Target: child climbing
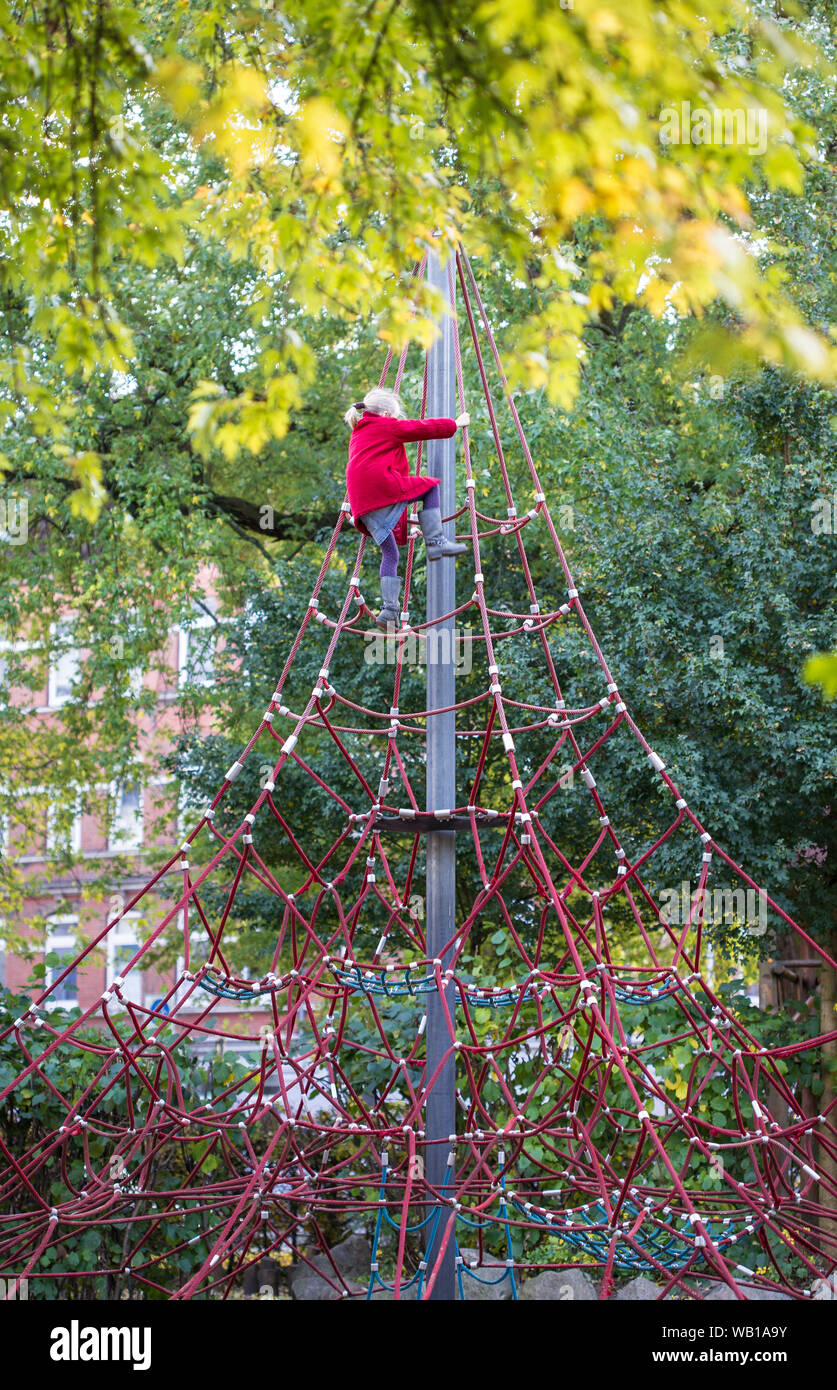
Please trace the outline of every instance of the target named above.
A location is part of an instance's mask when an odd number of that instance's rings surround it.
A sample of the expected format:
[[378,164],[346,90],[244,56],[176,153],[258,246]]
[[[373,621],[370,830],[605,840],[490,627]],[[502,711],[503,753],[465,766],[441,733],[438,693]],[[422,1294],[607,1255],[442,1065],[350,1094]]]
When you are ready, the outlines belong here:
[[346,412],[344,419],[351,429],[347,475],[347,486],[355,527],[372,537],[381,550],[380,579],[383,606],[376,619],[381,627],[397,624],[400,610],[400,579],[398,575],[398,543],[407,543],[407,507],[410,502],[423,499],[419,519],[429,561],[462,554],[467,547],[443,536],[438,478],[409,474],[405,442],[449,437],[470,422],[466,412],[456,418],[406,419],[399,397],[391,391],[376,387]]

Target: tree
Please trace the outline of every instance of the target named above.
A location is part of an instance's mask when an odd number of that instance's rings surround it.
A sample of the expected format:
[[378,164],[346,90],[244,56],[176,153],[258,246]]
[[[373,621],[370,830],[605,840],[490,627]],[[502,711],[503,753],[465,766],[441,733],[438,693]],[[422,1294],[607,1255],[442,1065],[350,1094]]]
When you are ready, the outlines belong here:
[[[818,159],[814,126],[799,118],[793,99],[830,71],[823,50],[825,7],[817,3],[781,20],[764,0],[712,0],[695,12],[672,0],[639,0],[624,17],[592,0],[565,9],[555,0],[533,12],[502,0],[481,6],[335,0],[295,1],[279,10],[247,5],[127,7],[114,3],[20,6],[6,0],[2,23],[18,35],[6,78],[12,120],[0,160],[0,182],[9,211],[2,288],[11,339],[4,375],[6,419],[49,443],[75,483],[74,512],[95,517],[102,499],[102,452],[81,445],[75,431],[90,373],[131,372],[137,345],[118,298],[126,268],[157,269],[165,257],[186,265],[194,238],[221,242],[253,271],[245,299],[253,330],[249,366],[233,386],[215,374],[200,384],[191,422],[197,448],[257,452],[284,433],[316,370],[314,345],[283,319],[285,305],[350,321],[373,312],[386,341],[426,340],[432,297],[402,278],[406,260],[420,258],[436,232],[495,250],[539,281],[543,302],[520,334],[517,379],[547,386],[553,399],[571,402],[583,327],[617,300],[642,302],[656,314],[699,312],[719,297],[730,307],[735,346],[831,378],[834,352],[795,309],[781,265],[762,269],[759,220],[744,187],[752,179],[800,193],[805,163]],[[581,294],[571,246],[580,222],[591,240],[590,285]],[[55,394],[46,389],[32,342],[39,339],[66,388]]]
[[[547,6],[526,26],[515,6],[446,7],[444,25],[431,8],[409,4],[361,10],[333,2],[282,10],[84,7],[6,11],[21,27],[8,81],[16,118],[0,157],[0,175],[13,216],[3,234],[15,259],[1,262],[8,411],[4,445],[6,499],[28,505],[29,543],[5,547],[8,581],[0,598],[2,634],[29,646],[4,653],[5,686],[43,681],[56,609],[71,611],[84,657],[75,696],[43,730],[11,703],[0,711],[1,808],[32,821],[45,807],[19,790],[49,780],[48,798],[79,783],[92,803],[113,780],[140,775],[151,756],[136,740],[137,711],[151,715],[152,694],[131,692],[131,673],[163,669],[165,632],[201,602],[201,566],[214,568],[223,617],[245,598],[249,563],[263,564],[256,586],[287,578],[286,559],[329,532],[342,495],[343,402],[375,377],[383,344],[426,338],[429,301],[402,274],[437,229],[466,236],[521,390],[520,404],[532,439],[557,458],[554,485],[587,491],[585,422],[599,407],[566,415],[578,369],[595,378],[598,343],[650,342],[652,314],[662,425],[646,412],[642,426],[716,497],[740,440],[710,397],[684,414],[679,375],[699,377],[709,351],[720,376],[760,353],[828,375],[828,357],[816,345],[834,320],[828,224],[834,120],[827,93],[833,46],[820,4],[778,21],[761,5],[715,2],[698,17],[645,2],[625,22],[592,3]],[[698,73],[709,108],[766,112],[768,141],[763,155],[732,138],[678,145],[662,139]],[[3,916],[14,920],[24,887],[5,863]],[[648,85],[648,44],[665,55],[665,92]],[[782,81],[794,54],[812,61]],[[408,395],[417,406],[419,385],[408,371]],[[721,262],[737,265],[735,292]]]

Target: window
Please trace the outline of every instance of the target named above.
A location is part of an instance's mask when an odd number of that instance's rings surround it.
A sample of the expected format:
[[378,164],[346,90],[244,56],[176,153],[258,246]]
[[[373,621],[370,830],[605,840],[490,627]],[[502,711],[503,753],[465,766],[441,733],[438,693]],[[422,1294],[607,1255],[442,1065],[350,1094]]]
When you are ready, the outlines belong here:
[[[76,916],[54,918],[49,922],[45,953],[48,960],[45,980],[48,988],[62,975],[68,964],[78,956],[77,934],[78,920]],[[71,969],[49,997],[48,1004],[56,1006],[76,1005],[78,1001],[77,970]]]
[[[213,612],[209,613],[197,605],[193,605],[192,615],[188,621],[179,627],[179,649],[178,658],[180,686],[189,685],[210,686],[214,683],[217,630],[218,625]],[[210,601],[209,606],[214,608],[214,602]]]
[[[140,943],[139,926],[139,914],[129,912],[107,935],[108,984],[111,984],[115,977],[123,974],[124,968],[135,954]],[[125,975],[121,992],[125,1000],[137,1004],[142,1003],[143,995],[143,974],[138,966]]]
[[73,688],[80,676],[80,660],[78,651],[72,644],[72,630],[69,624],[65,623],[51,626],[51,647],[48,686],[48,706],[59,707],[72,698]]
[[108,838],[108,846],[111,850],[128,851],[141,849],[143,839],[143,822],[142,789],[137,784],[112,788],[112,794],[115,804],[114,814]]
[[145,669],[141,663],[130,668],[127,674],[127,679],[124,693],[126,697],[136,702],[141,698],[144,689]]
[[29,643],[22,641],[13,641],[3,637],[0,641],[0,707],[8,707],[12,688],[23,683],[23,674],[26,665],[21,659],[21,655],[29,651]]
[[48,854],[79,854],[82,846],[82,812],[79,794],[71,795],[70,805],[50,804],[47,809],[47,822],[46,849]]

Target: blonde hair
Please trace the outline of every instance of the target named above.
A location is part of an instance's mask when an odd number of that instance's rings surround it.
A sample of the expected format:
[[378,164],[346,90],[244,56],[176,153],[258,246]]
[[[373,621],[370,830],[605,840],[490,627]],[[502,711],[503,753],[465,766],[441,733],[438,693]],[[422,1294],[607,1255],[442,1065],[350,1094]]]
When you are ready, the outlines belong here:
[[347,410],[343,418],[346,424],[353,429],[361,421],[363,409],[373,414],[389,416],[400,419],[404,418],[405,412],[401,400],[395,392],[384,388],[373,388],[365,396],[362,402],[355,403]]

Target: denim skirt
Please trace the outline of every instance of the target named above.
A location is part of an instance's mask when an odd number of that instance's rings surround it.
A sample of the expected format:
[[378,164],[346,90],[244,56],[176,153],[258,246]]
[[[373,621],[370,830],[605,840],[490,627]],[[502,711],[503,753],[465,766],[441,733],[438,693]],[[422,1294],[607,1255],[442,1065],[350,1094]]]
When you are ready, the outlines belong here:
[[364,524],[375,542],[380,546],[395,529],[408,504],[404,502],[397,502],[365,513],[359,518]]

